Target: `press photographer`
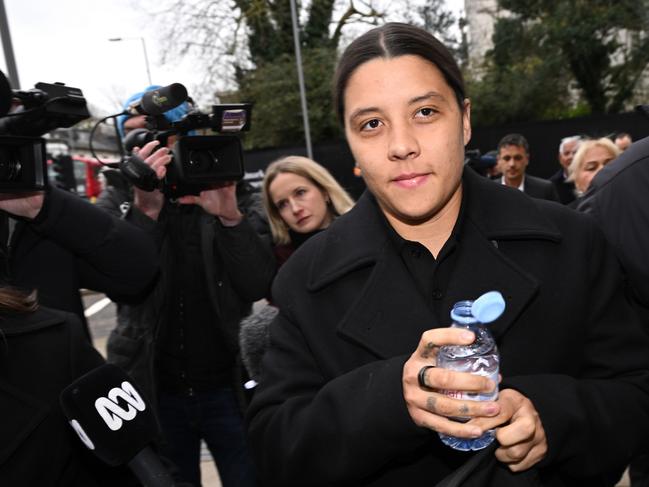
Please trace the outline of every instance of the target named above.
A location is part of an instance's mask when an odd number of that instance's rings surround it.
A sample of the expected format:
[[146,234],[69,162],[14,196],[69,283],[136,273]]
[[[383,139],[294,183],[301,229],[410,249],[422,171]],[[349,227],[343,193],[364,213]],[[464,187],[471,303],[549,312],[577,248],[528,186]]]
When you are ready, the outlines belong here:
[[[118,137],[124,137],[124,123],[128,118],[129,132],[120,145],[122,158],[118,166],[125,178],[138,188],[149,192],[160,188],[168,197],[173,198],[189,194],[198,195],[202,190],[210,189],[224,181],[237,181],[243,177],[243,163],[241,142],[237,136],[227,134],[247,131],[250,126],[251,104],[212,105],[212,113],[207,114],[194,108],[188,98],[186,88],[178,82],[165,87],[151,86],[137,98],[124,106],[123,112],[104,118],[100,123],[109,118],[117,118],[116,129]],[[161,143],[156,150],[166,147],[171,149],[172,161],[166,174],[160,178],[133,150],[153,141]],[[195,135],[197,129],[208,129],[220,135]],[[111,167],[116,165],[103,163]]]
[[133,184],[133,200],[121,200],[118,192],[107,192],[99,198],[98,205],[145,230],[156,240],[161,263],[161,272],[151,292],[140,303],[120,306],[118,325],[108,339],[108,360],[126,370],[157,404],[166,445],[161,451],[179,467],[184,480],[200,485],[200,440],[204,439],[217,465],[224,487],[257,485],[253,467],[248,455],[242,419],[236,393],[242,383],[237,364],[239,322],[249,312],[252,303],[266,296],[275,271],[269,240],[259,236],[268,233],[263,217],[254,206],[238,205],[235,182],[243,172],[239,140],[234,136],[196,136],[188,133],[199,128],[245,127],[240,116],[233,122],[231,117],[242,112],[224,112],[220,115],[196,113],[187,101],[161,114],[134,114],[132,108],[138,106],[145,110],[149,100],[160,99],[161,86],[153,86],[133,95],[124,104],[125,113],[116,122],[131,155],[119,166]]
[[82,91],[59,84],[38,83],[32,91],[11,91],[4,75],[0,73],[0,192],[0,281],[27,290],[37,290],[40,304],[75,313],[82,321],[89,336],[79,289],[84,288],[103,292],[116,299],[128,299],[144,290],[157,272],[156,250],[153,241],[141,230],[109,215],[78,197],[48,185],[44,140],[38,137],[57,127],[68,127],[89,116]]

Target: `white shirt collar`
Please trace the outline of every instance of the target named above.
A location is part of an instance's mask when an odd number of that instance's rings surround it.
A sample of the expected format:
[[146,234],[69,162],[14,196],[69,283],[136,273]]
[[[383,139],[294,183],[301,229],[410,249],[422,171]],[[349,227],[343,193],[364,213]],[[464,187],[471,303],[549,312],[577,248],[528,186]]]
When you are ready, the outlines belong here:
[[[523,176],[521,183],[518,187],[517,189],[521,191],[524,191],[525,180],[525,176]],[[500,180],[502,185],[506,185],[504,176],[501,176]]]

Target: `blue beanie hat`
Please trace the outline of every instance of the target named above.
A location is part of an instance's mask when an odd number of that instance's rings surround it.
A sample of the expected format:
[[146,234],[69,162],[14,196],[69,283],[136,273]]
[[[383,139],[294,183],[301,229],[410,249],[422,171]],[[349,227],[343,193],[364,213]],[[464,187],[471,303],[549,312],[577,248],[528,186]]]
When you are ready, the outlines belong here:
[[[189,112],[189,104],[185,101],[179,106],[167,111],[163,114],[169,122],[176,122]],[[123,105],[124,110],[128,108],[130,104],[138,100],[147,92],[156,89],[163,88],[159,85],[150,85],[142,91],[132,95],[127,99]],[[124,124],[127,119],[131,117],[131,115],[121,115],[117,117],[117,126],[121,137],[124,138]]]

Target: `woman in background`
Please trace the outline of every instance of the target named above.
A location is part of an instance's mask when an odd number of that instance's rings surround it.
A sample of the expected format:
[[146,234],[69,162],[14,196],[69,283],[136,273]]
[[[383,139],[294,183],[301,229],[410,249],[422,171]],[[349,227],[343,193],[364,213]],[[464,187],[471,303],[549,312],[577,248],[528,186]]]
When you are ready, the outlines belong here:
[[282,265],[294,251],[311,236],[328,227],[335,218],[347,212],[355,204],[348,194],[325,168],[309,158],[298,156],[288,156],[272,162],[266,170],[262,190],[264,207],[268,216],[274,242],[278,267]]
[[[592,180],[601,169],[611,161],[618,157],[621,151],[612,141],[607,138],[582,141],[571,163],[568,168],[568,181],[573,181],[575,184],[575,191],[578,198],[582,197],[588,189]],[[576,203],[570,206],[576,207]]]
[[[295,250],[313,235],[325,229],[339,216],[351,209],[354,203],[348,194],[325,168],[309,158],[298,156],[288,156],[272,162],[266,170],[262,188],[262,197],[265,210],[268,216],[274,243],[274,251],[278,268],[288,259]],[[268,327],[277,314],[277,308],[271,304],[263,307],[243,320],[240,331],[240,344],[242,360],[251,378],[255,380],[259,377],[261,361],[269,342]]]

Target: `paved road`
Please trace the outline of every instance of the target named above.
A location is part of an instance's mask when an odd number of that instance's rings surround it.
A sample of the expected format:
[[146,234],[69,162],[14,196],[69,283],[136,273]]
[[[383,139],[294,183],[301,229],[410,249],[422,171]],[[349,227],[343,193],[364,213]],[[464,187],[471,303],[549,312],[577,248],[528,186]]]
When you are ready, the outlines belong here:
[[108,299],[105,295],[98,293],[83,293],[83,299],[85,312],[94,342],[100,341],[103,344],[111,331],[116,325],[116,305]]

